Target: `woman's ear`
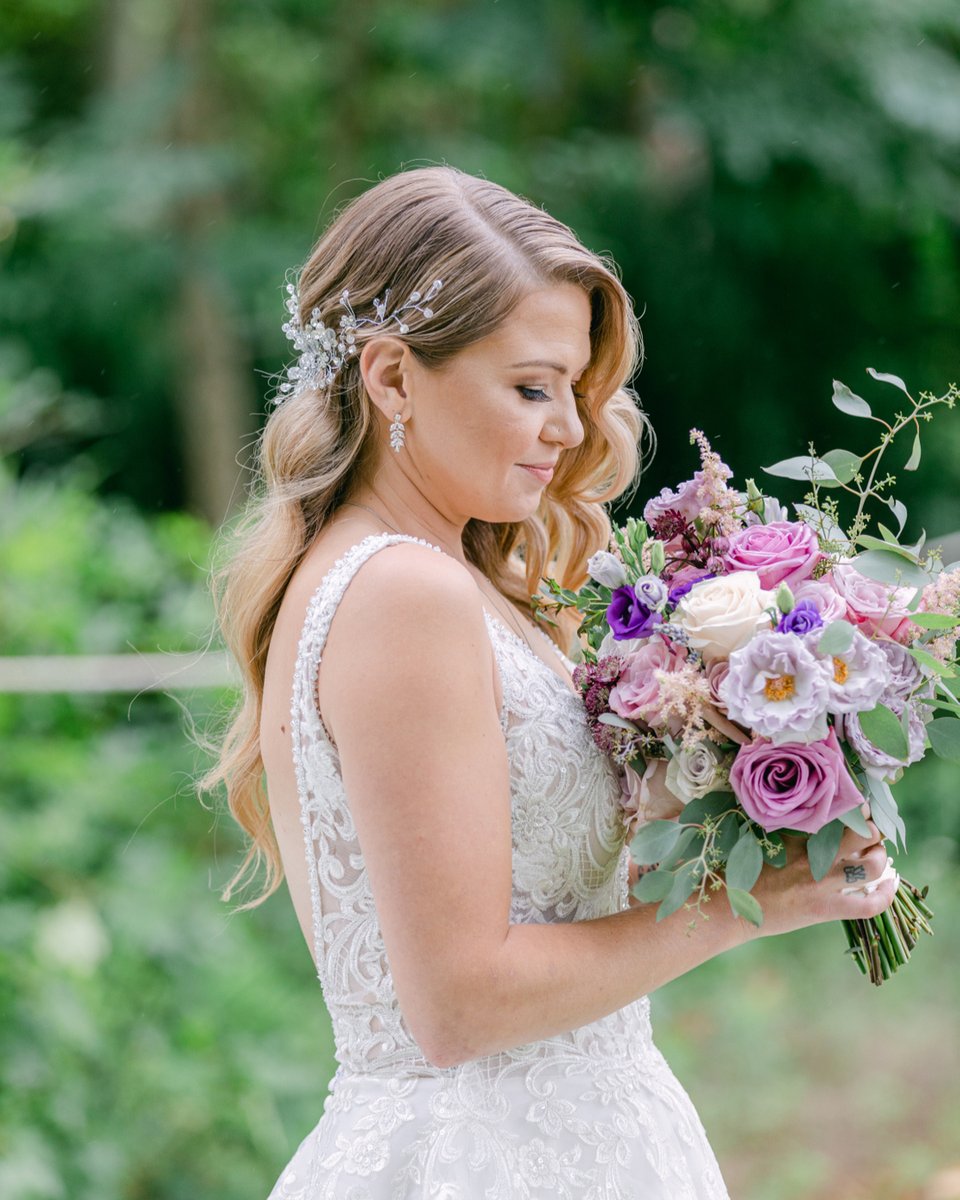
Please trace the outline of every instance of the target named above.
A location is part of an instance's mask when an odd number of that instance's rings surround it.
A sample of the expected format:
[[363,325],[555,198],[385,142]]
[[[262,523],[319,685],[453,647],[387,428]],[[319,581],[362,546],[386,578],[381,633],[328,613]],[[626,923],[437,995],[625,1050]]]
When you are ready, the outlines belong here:
[[387,336],[379,336],[373,338],[364,345],[359,358],[360,369],[366,390],[372,401],[389,422],[399,413],[404,421],[410,417],[407,382],[409,358],[409,351],[404,342],[398,338]]

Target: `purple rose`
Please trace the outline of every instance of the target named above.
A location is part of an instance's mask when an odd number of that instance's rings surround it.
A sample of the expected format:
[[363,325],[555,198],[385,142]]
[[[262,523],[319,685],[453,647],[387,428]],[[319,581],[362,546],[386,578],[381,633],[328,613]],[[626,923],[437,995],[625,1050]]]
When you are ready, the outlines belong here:
[[767,831],[789,829],[813,834],[838,816],[861,805],[863,797],[849,773],[833,727],[825,739],[808,743],[788,743],[777,745],[758,740],[742,747],[737,754],[730,772],[730,783],[737,798],[749,817]]
[[729,571],[749,570],[757,573],[764,589],[773,590],[783,581],[790,587],[810,577],[821,554],[814,530],[802,522],[775,521],[762,525],[749,526],[731,536],[729,548],[724,557]]
[[802,635],[823,626],[824,622],[816,605],[811,599],[796,601],[794,608],[782,617],[776,628],[778,632]]
[[642,602],[631,586],[621,586],[614,591],[606,614],[608,623],[615,639],[619,640],[648,637],[662,621],[662,615]]

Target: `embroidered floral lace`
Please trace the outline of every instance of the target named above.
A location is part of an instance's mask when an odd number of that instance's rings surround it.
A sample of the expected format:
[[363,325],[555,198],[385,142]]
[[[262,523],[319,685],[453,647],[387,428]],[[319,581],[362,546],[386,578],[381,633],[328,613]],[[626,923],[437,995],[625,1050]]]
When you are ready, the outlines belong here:
[[[412,1038],[398,1006],[363,858],[343,788],[336,751],[325,732],[315,704],[318,669],[330,622],[353,576],[374,553],[401,542],[420,541],[403,535],[374,535],[355,546],[330,570],[308,606],[295,671],[292,714],[295,762],[312,893],[313,932],[319,979],[334,1028],[338,1064],[320,1122],[302,1144],[272,1191],[270,1200],[498,1200],[563,1198],[593,1200],[724,1200],[728,1195],[696,1111],[652,1041],[646,996],[598,1021],[557,1036],[445,1069],[429,1064]],[[567,922],[613,913],[627,906],[627,855],[617,807],[619,785],[609,764],[592,743],[577,695],[520,639],[488,613],[487,626],[502,684],[501,725],[509,754],[513,845],[512,922]]]

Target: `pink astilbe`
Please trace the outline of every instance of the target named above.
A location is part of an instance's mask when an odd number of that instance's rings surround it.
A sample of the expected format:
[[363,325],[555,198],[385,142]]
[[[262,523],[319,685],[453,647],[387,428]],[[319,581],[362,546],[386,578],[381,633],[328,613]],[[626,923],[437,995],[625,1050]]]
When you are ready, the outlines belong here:
[[698,517],[704,529],[710,529],[716,536],[729,537],[743,528],[743,499],[740,493],[727,487],[726,481],[732,477],[733,472],[712,449],[708,440],[701,430],[695,428],[690,430],[690,441],[697,444],[700,452],[702,470],[695,497],[701,506]]
[[657,698],[642,714],[645,720],[656,728],[668,727],[678,732],[682,744],[685,748],[694,745],[701,737],[706,724],[704,708],[711,703],[709,681],[696,665],[686,662],[669,671],[658,669],[653,674],[659,686]]
[[[955,616],[960,616],[960,568],[953,571],[940,573],[935,580],[925,586],[922,592],[919,610]],[[923,648],[942,662],[952,661],[955,655],[958,635],[956,629],[944,631],[936,637],[924,644]],[[910,632],[918,635],[923,632],[922,627],[913,625]]]

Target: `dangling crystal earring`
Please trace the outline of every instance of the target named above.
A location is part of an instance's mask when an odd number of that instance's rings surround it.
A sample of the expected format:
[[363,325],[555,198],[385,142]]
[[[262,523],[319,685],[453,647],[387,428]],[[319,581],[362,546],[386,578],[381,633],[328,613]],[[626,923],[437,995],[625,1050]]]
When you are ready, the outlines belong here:
[[397,453],[404,447],[405,441],[405,426],[400,413],[396,413],[393,421],[390,426],[390,444],[392,449]]

